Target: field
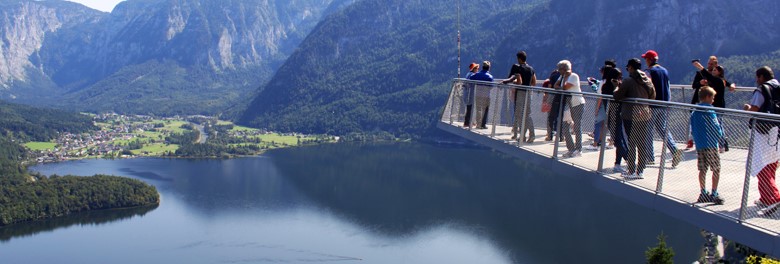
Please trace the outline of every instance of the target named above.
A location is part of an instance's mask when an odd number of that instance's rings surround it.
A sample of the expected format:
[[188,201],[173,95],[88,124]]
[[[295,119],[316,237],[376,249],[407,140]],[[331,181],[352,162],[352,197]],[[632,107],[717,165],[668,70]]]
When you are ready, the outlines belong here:
[[174,144],[154,143],[143,146],[143,148],[131,151],[134,155],[155,156],[161,156],[169,152],[175,152],[179,146]]
[[29,142],[24,144],[25,146],[31,150],[35,151],[52,150],[56,147],[57,144],[52,142]]

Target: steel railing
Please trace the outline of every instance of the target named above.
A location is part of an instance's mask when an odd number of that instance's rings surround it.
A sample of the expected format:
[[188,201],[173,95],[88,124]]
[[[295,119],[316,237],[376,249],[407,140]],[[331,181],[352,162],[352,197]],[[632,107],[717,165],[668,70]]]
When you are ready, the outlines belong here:
[[[773,129],[769,134],[759,133],[751,127],[758,122],[780,122],[780,116],[732,109],[689,105],[690,99],[683,96],[683,92],[693,90],[677,84],[672,89],[673,103],[639,98],[617,102],[611,96],[587,92],[571,92],[538,87],[511,85],[455,79],[441,118],[441,122],[511,144],[529,151],[600,173],[604,175],[703,209],[732,220],[776,233],[780,233],[780,212],[773,212],[754,203],[762,194],[775,191],[765,179],[774,178],[774,172],[758,181],[753,178],[767,165],[756,161],[777,160],[780,156],[777,129]],[[707,137],[716,137],[718,149],[685,149],[685,144],[691,136],[691,113],[715,111],[724,138],[717,137],[717,126],[697,126],[696,131],[705,131]],[[713,159],[719,160],[720,170],[718,193],[724,204],[700,201],[698,152],[706,153],[711,158],[704,158],[703,164],[708,164],[705,190],[711,192]],[[753,90],[749,88],[741,88],[727,95],[728,106],[740,107],[748,102]],[[627,120],[619,114],[620,105],[631,104],[635,107],[650,109],[650,116]],[[581,107],[571,107],[570,103],[555,103],[582,97],[586,103]],[[621,174],[621,170],[643,171],[642,179]],[[633,151],[634,155],[618,153],[624,146]],[[529,143],[523,132],[534,133],[533,140]],[[627,166],[626,158],[633,159],[635,165]],[[584,85],[582,90],[591,90]]]

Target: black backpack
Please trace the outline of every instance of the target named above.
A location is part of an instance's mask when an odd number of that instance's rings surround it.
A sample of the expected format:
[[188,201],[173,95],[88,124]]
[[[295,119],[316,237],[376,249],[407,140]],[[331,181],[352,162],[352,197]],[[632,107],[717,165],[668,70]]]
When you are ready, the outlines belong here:
[[[764,98],[764,104],[760,107],[759,112],[772,114],[779,115],[777,119],[780,119],[780,87],[779,87],[772,83],[767,82],[760,86],[760,90]],[[773,127],[780,126],[780,122],[775,121],[761,120],[755,120],[755,127],[758,132],[763,134],[767,134]]]

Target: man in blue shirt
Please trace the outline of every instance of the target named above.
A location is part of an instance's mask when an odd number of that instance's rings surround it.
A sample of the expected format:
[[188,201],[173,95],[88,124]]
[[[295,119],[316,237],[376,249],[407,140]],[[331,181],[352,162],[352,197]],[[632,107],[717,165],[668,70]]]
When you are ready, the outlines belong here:
[[[476,128],[481,129],[487,129],[486,125],[488,117],[490,97],[490,91],[493,86],[476,85],[476,105],[477,117],[482,117],[482,119],[478,121],[479,126]],[[494,80],[493,76],[489,72],[491,65],[489,61],[484,61],[482,67],[481,71],[469,77],[469,80],[489,82],[493,82]]]
[[[645,71],[650,78],[655,88],[656,100],[663,101],[670,101],[670,84],[668,71],[658,63],[658,53],[653,50],[649,50],[641,57],[645,59],[648,69]],[[682,150],[678,149],[671,132],[666,130],[668,115],[668,110],[660,107],[652,107],[652,123],[657,133],[662,134],[667,133],[664,137],[666,145],[673,155],[672,166],[674,168],[679,164],[682,158]],[[653,129],[649,129],[649,149],[650,153],[648,162],[653,163],[654,151],[652,140]],[[663,158],[663,153],[660,154]]]

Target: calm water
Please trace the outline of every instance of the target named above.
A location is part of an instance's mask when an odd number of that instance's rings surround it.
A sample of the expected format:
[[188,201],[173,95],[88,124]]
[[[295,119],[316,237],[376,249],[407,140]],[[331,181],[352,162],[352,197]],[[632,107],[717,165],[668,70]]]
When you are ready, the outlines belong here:
[[156,208],[96,212],[37,223],[0,228],[0,255],[3,263],[388,263],[644,263],[644,252],[662,231],[668,235],[667,243],[675,249],[677,263],[689,263],[697,259],[703,240],[694,226],[646,209],[594,189],[589,181],[575,175],[553,175],[541,168],[485,150],[441,147],[418,144],[335,145],[273,151],[261,157],[226,160],[175,160],[161,159],[93,160],[41,165],[32,169],[43,173],[90,175],[98,173],[120,175],[142,179],[157,186],[162,196],[162,204]]

